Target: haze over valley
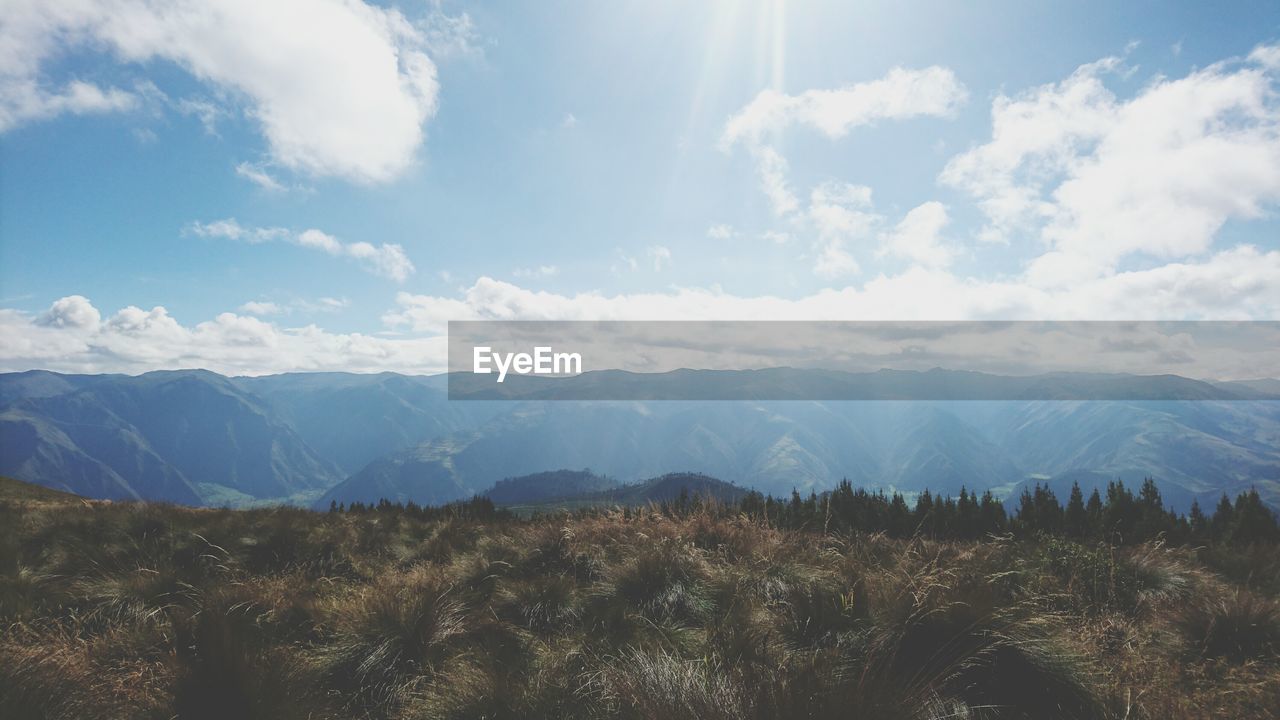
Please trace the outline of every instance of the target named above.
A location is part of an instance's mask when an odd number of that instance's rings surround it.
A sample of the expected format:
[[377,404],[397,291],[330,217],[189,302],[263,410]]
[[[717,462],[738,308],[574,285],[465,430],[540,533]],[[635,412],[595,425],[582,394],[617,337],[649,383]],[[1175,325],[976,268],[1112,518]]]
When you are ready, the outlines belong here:
[[33,371],[0,375],[0,473],[93,498],[162,500],[191,505],[248,505],[279,502],[320,507],[336,502],[391,500],[437,505],[488,491],[501,480],[551,471],[585,469],[614,483],[635,483],[671,473],[698,473],[768,494],[824,492],[847,477],[855,486],[914,494],[927,488],[936,494],[957,495],[962,487],[1009,497],[1029,483],[1047,482],[1063,497],[1073,481],[1088,490],[1119,478],[1136,487],[1145,476],[1155,479],[1170,506],[1184,512],[1196,498],[1205,505],[1256,486],[1268,504],[1280,504],[1280,401],[1266,399],[1267,384],[1219,386],[1180,380],[1176,392],[1217,393],[1212,400],[1048,401],[653,401],[448,401],[445,376],[323,373],[230,378],[206,371],[163,371],[140,375],[70,375]]

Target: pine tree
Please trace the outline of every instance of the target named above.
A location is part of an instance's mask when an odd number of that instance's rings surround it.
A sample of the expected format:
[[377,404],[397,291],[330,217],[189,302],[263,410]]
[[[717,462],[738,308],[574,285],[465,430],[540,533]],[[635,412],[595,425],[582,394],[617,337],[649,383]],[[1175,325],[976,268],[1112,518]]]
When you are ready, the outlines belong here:
[[1251,488],[1249,492],[1240,494],[1237,498],[1234,510],[1234,521],[1230,536],[1231,541],[1240,544],[1271,541],[1276,538],[1277,528],[1275,516],[1264,504],[1255,488]]
[[936,519],[934,502],[930,491],[926,488],[918,496],[913,515],[913,521],[917,530],[924,535],[930,537],[935,536],[935,523]]
[[1162,497],[1157,486],[1152,478],[1145,478],[1137,499],[1138,509],[1138,521],[1135,530],[1137,540],[1143,540],[1152,539],[1170,530],[1171,525],[1163,507]]
[[895,492],[889,504],[887,522],[889,535],[896,537],[904,537],[910,534],[911,517],[902,494]]
[[1225,491],[1221,497],[1211,520],[1211,531],[1214,541],[1226,540],[1230,534],[1234,524],[1235,511]]
[[1083,494],[1077,482],[1073,483],[1066,509],[1064,519],[1064,528],[1067,535],[1073,538],[1083,537],[1086,533],[1088,522],[1088,514],[1084,503]]
[[1194,542],[1202,542],[1208,539],[1209,535],[1209,520],[1204,514],[1198,502],[1194,500],[1189,513],[1189,530],[1191,538]]
[[1095,486],[1086,505],[1087,523],[1086,536],[1091,537],[1095,537],[1100,534],[1103,522],[1104,508],[1099,491]]

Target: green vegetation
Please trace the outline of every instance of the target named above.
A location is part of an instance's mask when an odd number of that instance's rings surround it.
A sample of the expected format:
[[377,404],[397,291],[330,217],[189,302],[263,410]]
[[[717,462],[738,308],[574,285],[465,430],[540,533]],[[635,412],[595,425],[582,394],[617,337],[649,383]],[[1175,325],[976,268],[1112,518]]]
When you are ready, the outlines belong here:
[[[734,506],[684,494],[666,503],[519,518],[483,498],[435,509],[382,503],[320,513],[290,508],[231,510],[104,502],[6,491],[0,502],[0,710],[8,718],[906,718],[1273,718],[1280,714],[1280,562],[1273,531],[1245,498],[1202,521],[1143,513],[1140,490],[1131,519],[1122,491],[1107,500],[1051,508],[1041,492],[1008,518],[998,503],[971,496],[916,503],[842,488],[823,497],[776,500],[750,495]],[[1187,534],[1180,546],[1164,541],[1185,522]]]

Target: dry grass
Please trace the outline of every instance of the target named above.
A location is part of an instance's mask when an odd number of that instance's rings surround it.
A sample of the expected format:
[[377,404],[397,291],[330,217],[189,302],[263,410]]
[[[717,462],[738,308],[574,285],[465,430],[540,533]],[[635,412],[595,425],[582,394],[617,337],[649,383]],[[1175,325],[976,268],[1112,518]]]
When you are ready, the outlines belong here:
[[950,542],[783,531],[713,510],[676,518],[651,510],[484,523],[451,519],[423,521],[388,513],[318,514],[286,509],[241,512],[42,501],[0,506],[0,707],[8,718],[675,718],[1268,718],[1280,716],[1280,617],[1275,592],[1275,548],[1234,555],[1151,545],[1119,549],[1053,540]]

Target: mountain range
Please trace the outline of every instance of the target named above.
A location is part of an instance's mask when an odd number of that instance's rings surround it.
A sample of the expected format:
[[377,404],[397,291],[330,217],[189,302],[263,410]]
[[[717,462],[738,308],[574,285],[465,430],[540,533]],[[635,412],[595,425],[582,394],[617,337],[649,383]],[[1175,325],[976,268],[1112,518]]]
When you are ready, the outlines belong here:
[[[865,487],[956,494],[961,487],[1009,494],[1034,481],[1064,488],[1154,477],[1167,500],[1178,509],[1256,486],[1271,505],[1280,507],[1280,402],[1275,381],[1215,384],[1164,375],[1157,379],[1114,375],[1040,378],[1043,383],[1133,385],[1135,400],[904,400],[574,401],[533,399],[450,402],[446,377],[312,373],[239,378],[192,370],[125,375],[67,375],[42,371],[0,374],[0,473],[97,499],[159,499],[191,505],[314,504],[389,499],[441,503],[484,492],[535,492],[531,486],[576,482],[562,473],[503,487],[501,480],[582,467],[615,483],[632,484],[672,473],[701,473],[773,494],[827,490],[843,477]],[[1037,385],[1025,378],[942,371],[911,373],[880,372],[885,387],[859,386],[897,398],[910,380],[972,398],[976,387],[998,394]],[[663,386],[701,376],[723,393],[735,385],[765,389],[763,378],[808,389],[821,377],[813,371],[682,371]],[[613,492],[584,478],[570,495]]]

